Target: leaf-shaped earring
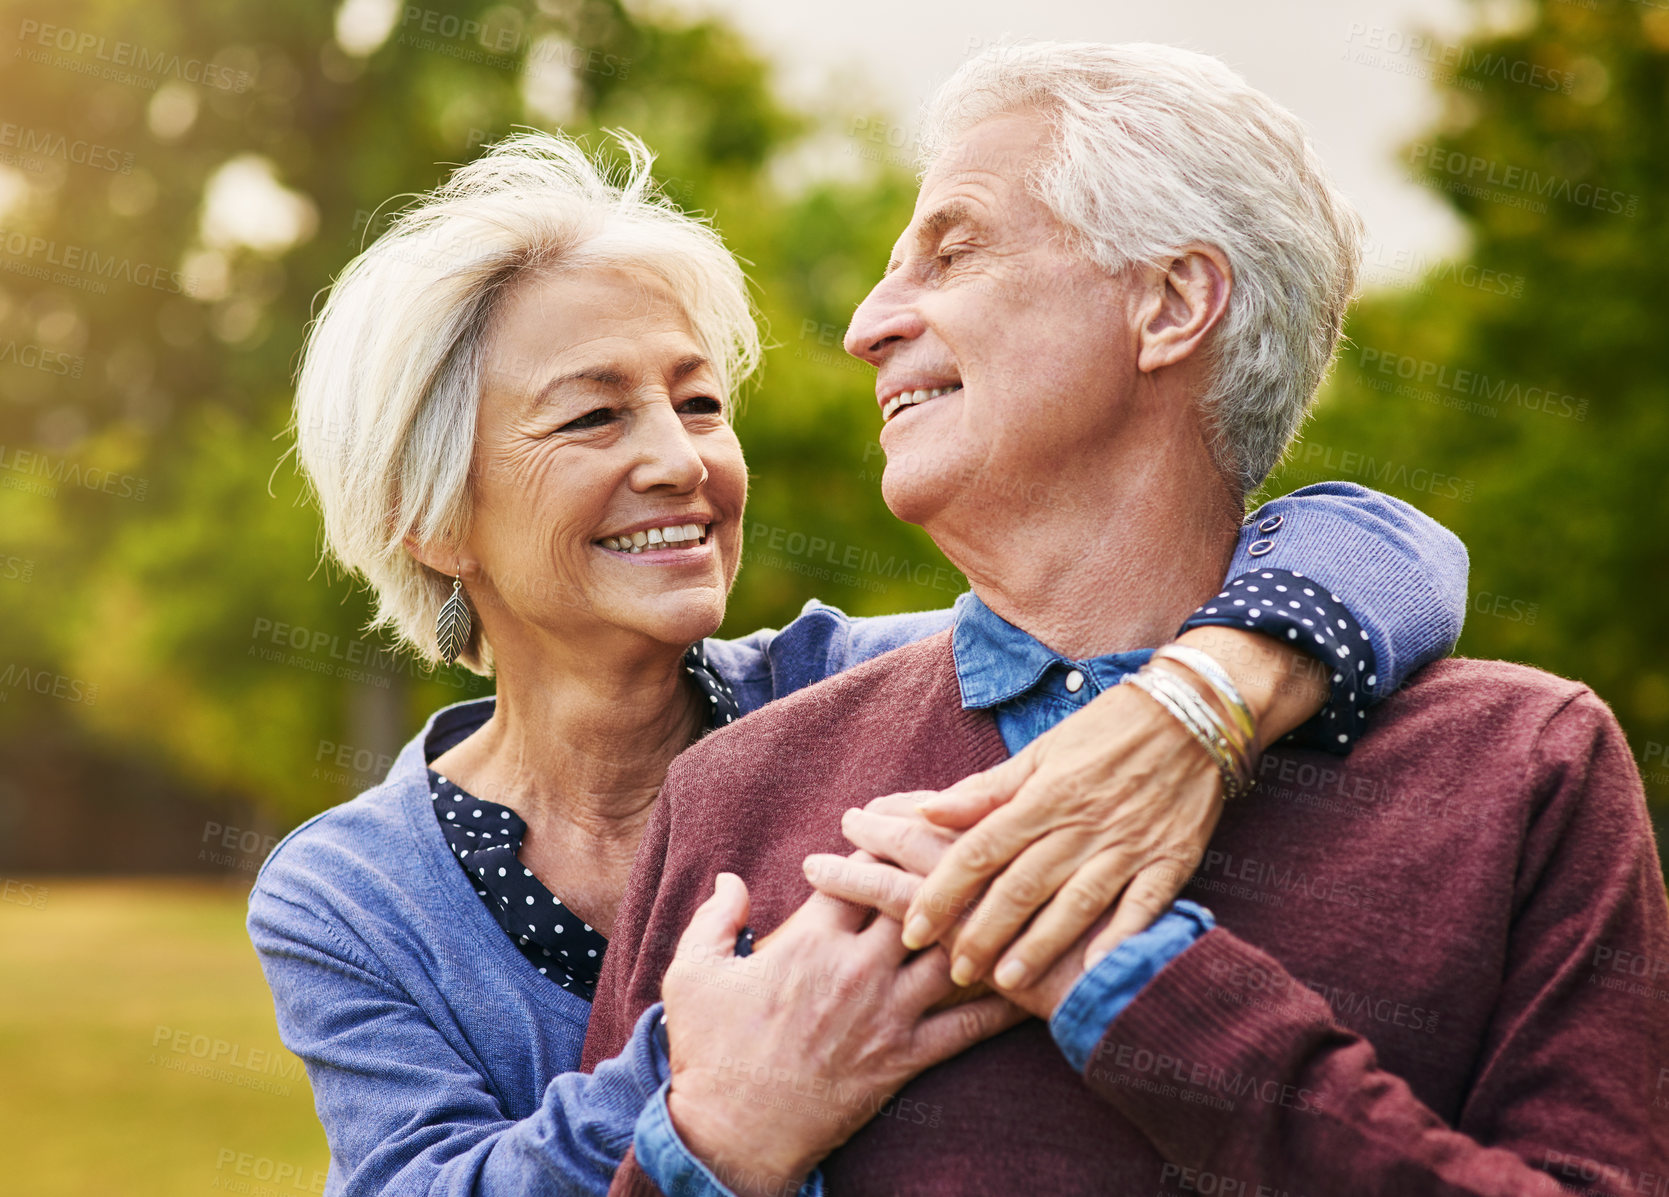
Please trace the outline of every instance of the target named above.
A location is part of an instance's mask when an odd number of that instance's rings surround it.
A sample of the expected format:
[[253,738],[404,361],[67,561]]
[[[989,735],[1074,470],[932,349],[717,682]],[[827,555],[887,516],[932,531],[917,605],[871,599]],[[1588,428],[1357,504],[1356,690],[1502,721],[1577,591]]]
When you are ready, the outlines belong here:
[[469,639],[472,621],[468,606],[463,595],[460,578],[455,577],[452,594],[443,605],[438,615],[436,628],[439,653],[444,663],[449,666],[454,663]]

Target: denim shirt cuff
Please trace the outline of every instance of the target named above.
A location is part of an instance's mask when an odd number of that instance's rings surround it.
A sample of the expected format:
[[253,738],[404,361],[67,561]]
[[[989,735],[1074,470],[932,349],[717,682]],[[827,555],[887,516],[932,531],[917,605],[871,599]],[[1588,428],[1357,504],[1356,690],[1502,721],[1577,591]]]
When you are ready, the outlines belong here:
[[671,1076],[669,1043],[666,1030],[666,1020],[663,1002],[656,1002],[645,1012],[650,1021],[651,1032],[649,1036],[650,1050],[650,1057],[654,1071],[654,1082],[658,1085],[668,1082]]
[[[639,1165],[647,1177],[668,1197],[734,1197],[732,1190],[725,1186],[713,1172],[690,1152],[679,1137],[670,1117],[667,1102],[670,1080],[663,1084],[646,1105],[636,1123],[634,1139],[635,1154]],[[820,1170],[813,1170],[799,1190],[799,1197],[825,1197]]]
[[1180,900],[1145,931],[1126,939],[1081,976],[1049,1020],[1051,1034],[1075,1071],[1083,1073],[1095,1048],[1111,1024],[1155,975],[1216,924],[1210,911],[1192,901]]

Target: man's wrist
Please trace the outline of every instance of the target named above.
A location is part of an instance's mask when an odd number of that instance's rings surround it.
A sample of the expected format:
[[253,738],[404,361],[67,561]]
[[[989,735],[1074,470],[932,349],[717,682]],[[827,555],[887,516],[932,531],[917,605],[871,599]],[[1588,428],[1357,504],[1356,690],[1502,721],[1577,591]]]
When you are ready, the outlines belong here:
[[[666,1095],[667,1112],[674,1131],[686,1150],[739,1197],[781,1197],[799,1192],[806,1178],[818,1162],[816,1158],[782,1152],[768,1128],[737,1124],[729,1112],[739,1098],[726,1098],[721,1101],[701,1100],[701,1082],[675,1076]],[[718,1080],[710,1082],[716,1096]]]
[[1075,1071],[1082,1072],[1109,1025],[1166,966],[1216,925],[1211,911],[1191,901],[1179,900],[1148,929],[1128,939],[1082,973],[1049,1018],[1050,1033]]

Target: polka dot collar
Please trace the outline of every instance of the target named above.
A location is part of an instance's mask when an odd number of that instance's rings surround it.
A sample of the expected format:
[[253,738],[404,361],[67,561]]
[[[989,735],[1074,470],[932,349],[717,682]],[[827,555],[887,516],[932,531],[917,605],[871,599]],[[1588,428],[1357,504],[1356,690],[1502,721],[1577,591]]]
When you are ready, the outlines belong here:
[[538,972],[590,1001],[594,993],[608,941],[574,913],[517,859],[527,824],[509,807],[474,797],[443,776],[430,769],[431,798],[448,845],[494,919]]
[[[475,891],[502,930],[539,973],[590,1001],[593,997],[607,946],[607,938],[572,912],[520,861],[518,856],[527,824],[509,807],[475,797],[435,771],[429,770],[431,800],[444,837]],[[741,715],[730,685],[710,666],[703,642],[686,651],[682,665],[706,703],[706,731],[727,725]]]
[[691,647],[684,655],[683,667],[708,703],[708,731],[725,726],[739,718],[741,713],[731,687],[709,663],[705,641],[701,641]]

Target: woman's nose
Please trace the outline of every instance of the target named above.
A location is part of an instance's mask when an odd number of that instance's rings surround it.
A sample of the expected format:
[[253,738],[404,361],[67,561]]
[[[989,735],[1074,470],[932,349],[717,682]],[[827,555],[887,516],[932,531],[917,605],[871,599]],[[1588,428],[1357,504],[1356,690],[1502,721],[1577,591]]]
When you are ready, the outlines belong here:
[[678,414],[669,403],[654,403],[643,412],[634,429],[636,456],[630,480],[634,489],[645,491],[664,487],[680,493],[694,490],[707,478],[707,470],[693,438]]

